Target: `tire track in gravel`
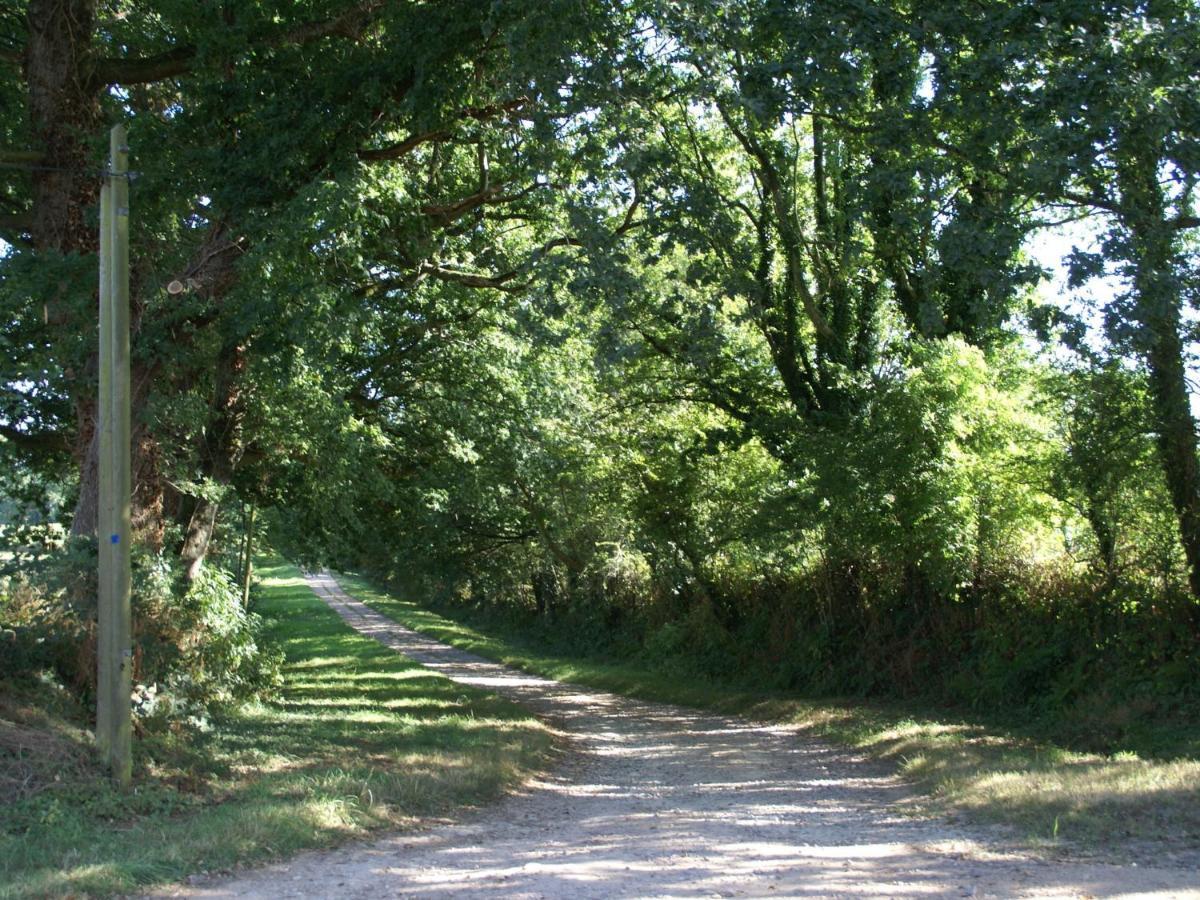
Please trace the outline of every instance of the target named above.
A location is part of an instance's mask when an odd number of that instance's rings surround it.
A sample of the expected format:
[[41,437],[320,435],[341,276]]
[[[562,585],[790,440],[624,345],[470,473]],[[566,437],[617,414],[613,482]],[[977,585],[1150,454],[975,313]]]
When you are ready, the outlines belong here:
[[457,898],[774,897],[1200,897],[1200,874],[1193,870],[1052,861],[1014,852],[999,831],[972,829],[906,813],[912,791],[880,765],[800,734],[796,730],[625,698],[523,673],[448,646],[407,629],[345,594],[329,573],[308,576],[309,585],[354,628],[438,673],[513,698],[569,735],[573,750],[554,772],[507,799],[456,822],[331,850],[305,853],[287,862],[159,894],[200,898],[367,897]]

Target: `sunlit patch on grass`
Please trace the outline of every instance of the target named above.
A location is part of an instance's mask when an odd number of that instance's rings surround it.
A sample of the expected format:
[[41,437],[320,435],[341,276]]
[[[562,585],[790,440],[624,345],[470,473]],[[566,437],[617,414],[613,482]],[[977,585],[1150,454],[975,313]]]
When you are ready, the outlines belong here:
[[875,739],[879,741],[900,743],[914,739],[952,743],[959,743],[971,730],[968,726],[960,724],[922,723],[907,720],[898,723],[894,726],[877,732]]
[[296,588],[306,588],[306,582],[302,576],[298,575],[297,576],[288,578],[280,577],[270,577],[262,579],[261,583],[265,589]]
[[1175,841],[1195,843],[1200,837],[1200,763],[1193,761],[1159,762],[1078,755],[1055,763],[1040,761],[1014,761],[1003,770],[946,773],[947,794],[959,804],[994,819],[994,809],[1004,809],[1032,834],[1066,837],[1100,837],[1112,840],[1145,838],[1166,825]]
[[358,658],[351,656],[343,656],[341,657],[330,657],[308,658],[290,662],[288,667],[295,671],[302,671],[315,668],[327,668],[340,669],[344,667],[355,666],[358,662]]

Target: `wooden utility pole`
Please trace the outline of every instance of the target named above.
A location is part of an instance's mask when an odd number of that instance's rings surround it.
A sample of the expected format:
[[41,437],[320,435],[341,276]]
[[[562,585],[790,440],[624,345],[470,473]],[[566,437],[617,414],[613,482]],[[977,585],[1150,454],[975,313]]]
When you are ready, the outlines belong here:
[[101,189],[98,418],[99,436],[99,579],[97,703],[97,746],[114,779],[124,788],[131,782],[131,715],[132,647],[130,598],[131,502],[129,280],[129,198],[128,153],[125,128],[119,124],[111,130],[110,166]]

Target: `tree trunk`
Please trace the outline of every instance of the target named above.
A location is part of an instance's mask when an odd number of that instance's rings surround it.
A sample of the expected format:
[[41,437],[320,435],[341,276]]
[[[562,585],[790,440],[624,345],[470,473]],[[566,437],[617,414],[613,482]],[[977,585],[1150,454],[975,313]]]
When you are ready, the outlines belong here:
[[217,502],[202,497],[197,503],[189,522],[179,557],[184,565],[186,581],[191,582],[197,578],[202,568],[215,527],[218,508]]
[[[147,400],[147,392],[153,380],[153,372],[145,366],[135,364],[131,373],[132,531],[136,539],[155,548],[161,547],[165,530],[164,504],[165,486],[161,473],[159,447],[140,413]],[[96,533],[98,510],[99,456],[96,401],[90,396],[77,404],[77,429],[81,436],[86,434],[86,445],[79,457],[79,493],[71,527],[71,535],[92,535]]]
[[1100,501],[1089,497],[1086,503],[1086,517],[1097,542],[1100,563],[1108,586],[1112,587],[1116,580],[1117,569],[1116,546],[1116,535],[1112,522]]
[[531,586],[535,602],[535,611],[538,618],[544,618],[549,614],[550,606],[545,576],[542,570],[538,570],[533,575],[531,579]]
[[70,530],[71,536],[90,536],[96,534],[98,526],[99,484],[99,432],[95,404],[91,404],[85,411],[81,410],[77,418],[77,426],[81,441],[86,440],[85,448],[79,456],[79,490]]
[[[207,424],[201,435],[200,459],[202,472],[210,483],[223,487],[229,485],[242,453],[241,426],[243,411],[241,399],[241,376],[246,366],[244,348],[237,344],[229,343],[224,346],[216,363],[217,376]],[[192,581],[199,575],[215,530],[220,500],[210,496],[198,497],[189,519],[180,552],[187,580]]]
[[[41,160],[32,171],[33,209],[30,233],[34,252],[42,257],[73,255],[95,257],[99,236],[87,217],[98,199],[100,161],[93,152],[93,144],[101,135],[100,89],[91,77],[90,55],[96,16],[96,0],[30,0],[27,17],[29,34],[24,60],[31,129]],[[70,375],[67,388],[74,397],[76,420],[74,453],[79,473],[79,494],[71,528],[72,535],[95,535],[98,515],[98,446],[95,386],[97,363],[94,351],[86,364]],[[133,373],[133,530],[139,539],[160,545],[162,537],[162,484],[159,476],[157,447],[139,414],[153,373],[135,366]],[[54,336],[72,340],[79,334],[95,335],[97,304],[83,305],[71,302],[70,291],[82,289],[65,284],[47,302],[43,315]],[[89,310],[80,320],[75,310]]]
[[1197,437],[1194,419],[1191,414],[1183,352],[1183,343],[1178,332],[1178,305],[1174,310],[1174,323],[1159,323],[1151,330],[1152,342],[1148,356],[1158,451],[1179,525],[1179,534],[1188,564],[1190,585],[1193,595],[1200,598],[1200,472],[1197,465]]
[[[24,57],[24,70],[28,92],[30,125],[41,159],[31,173],[33,206],[30,233],[34,254],[43,258],[72,254],[95,256],[99,237],[86,221],[87,211],[96,205],[99,183],[87,141],[99,130],[99,103],[95,91],[89,88],[86,63],[95,23],[95,0],[30,0],[27,16],[29,35]],[[94,364],[75,374],[76,383],[68,386],[75,398],[76,424],[74,455],[80,470],[81,490],[71,530],[74,535],[95,534],[97,520],[98,442],[96,431],[96,402],[92,385]],[[43,310],[46,322],[57,336],[94,332],[94,321],[72,321],[66,284],[50,298]]]
[[1121,194],[1121,221],[1127,230],[1136,299],[1136,314],[1148,367],[1152,401],[1152,421],[1157,437],[1157,448],[1179,527],[1179,535],[1188,565],[1190,587],[1193,595],[1200,598],[1200,472],[1195,421],[1191,412],[1181,325],[1182,290],[1176,231],[1166,219],[1166,203],[1158,179],[1159,157],[1152,142],[1140,141],[1134,127],[1118,167],[1118,183]]
[[252,504],[247,511],[243,553],[242,580],[242,608],[248,608],[253,568],[255,508]]
[[[43,158],[32,173],[33,193],[32,243],[37,253],[94,254],[99,240],[87,223],[87,212],[97,202],[100,180],[87,142],[96,137],[100,118],[98,93],[90,84],[87,61],[95,24],[95,0],[30,0],[28,11],[29,36],[24,61],[29,100],[30,123]],[[64,310],[60,307],[47,311],[51,321],[59,322]]]

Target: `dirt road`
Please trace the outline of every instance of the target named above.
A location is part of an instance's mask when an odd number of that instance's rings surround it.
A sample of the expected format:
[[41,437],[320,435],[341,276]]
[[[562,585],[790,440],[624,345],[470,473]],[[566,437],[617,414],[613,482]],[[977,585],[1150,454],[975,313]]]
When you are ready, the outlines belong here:
[[1182,869],[1066,863],[1036,859],[1006,850],[1001,835],[906,815],[910,791],[881,767],[783,728],[766,726],[613,696],[516,672],[413,633],[347,596],[327,574],[309,577],[312,588],[357,629],[451,679],[489,688],[519,700],[568,734],[575,750],[553,776],[459,823],[379,839],[372,843],[313,853],[221,881],[175,889],[167,895],[203,898],[249,897],[584,898],[645,897],[1200,897],[1200,872]]

